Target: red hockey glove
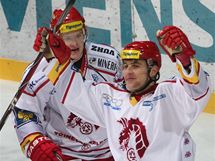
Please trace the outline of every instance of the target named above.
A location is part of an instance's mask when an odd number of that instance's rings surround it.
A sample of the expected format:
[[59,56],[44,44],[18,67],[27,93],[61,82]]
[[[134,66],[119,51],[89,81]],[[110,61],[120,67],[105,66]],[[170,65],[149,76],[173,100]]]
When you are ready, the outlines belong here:
[[191,45],[187,37],[183,32],[183,31],[178,28],[174,26],[167,26],[157,33],[157,38],[159,42],[160,45],[167,54],[171,59],[174,63],[176,61],[176,57],[181,62],[184,67],[186,67],[190,65],[190,57],[192,57],[195,53],[195,51],[193,50]]
[[38,136],[31,142],[27,150],[27,154],[29,158],[33,161],[63,161],[63,156],[60,148],[55,144],[47,137],[42,136]]
[[49,44],[49,46],[54,56],[57,58],[61,65],[62,64],[63,64],[70,59],[71,51],[70,49],[59,36],[54,34],[51,32],[49,32],[49,35],[47,39]]
[[46,37],[48,34],[48,30],[50,30],[44,27],[40,27],[42,28],[38,28],[37,34],[35,40],[34,39],[34,43],[33,47],[35,51],[39,52],[43,52],[47,50],[48,50],[47,45]]

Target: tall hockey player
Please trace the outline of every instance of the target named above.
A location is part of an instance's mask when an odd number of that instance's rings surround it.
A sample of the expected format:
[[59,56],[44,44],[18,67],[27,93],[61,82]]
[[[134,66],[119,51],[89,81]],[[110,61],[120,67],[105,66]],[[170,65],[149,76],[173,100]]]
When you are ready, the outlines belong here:
[[[63,106],[61,102],[56,102],[55,100],[49,99],[43,102],[49,95],[53,95],[55,93],[61,93],[60,99],[64,99],[67,90],[65,88],[61,89],[53,90],[40,100],[38,100],[37,95],[42,92],[46,92],[48,80],[44,79],[44,75],[40,71],[45,69],[50,61],[53,59],[51,52],[58,53],[57,57],[60,64],[64,63],[55,71],[50,75],[52,83],[57,85],[58,80],[63,79],[65,87],[69,85],[70,81],[70,77],[73,69],[81,72],[84,79],[89,79],[95,82],[107,81],[110,82],[117,82],[120,78],[120,72],[119,68],[120,64],[119,57],[119,53],[113,48],[109,46],[86,41],[87,35],[86,31],[85,20],[75,8],[72,8],[60,27],[58,31],[57,35],[53,35],[49,29],[45,28],[39,28],[35,41],[34,48],[36,51],[45,52],[46,59],[44,58],[38,67],[28,86],[20,98],[14,110],[15,122],[15,128],[17,133],[21,148],[28,158],[34,161],[55,161],[57,156],[63,160],[72,160],[76,159],[89,160],[110,161],[113,160],[109,147],[105,128],[103,128],[88,122],[78,117]],[[55,26],[63,11],[64,10],[54,10],[51,22],[51,29]],[[67,73],[68,75],[59,76],[55,77],[55,72]],[[49,41],[51,50],[48,47],[46,39]],[[32,93],[30,89],[38,89]],[[67,59],[71,59],[74,65]],[[85,108],[86,112],[89,109]]]
[[[158,39],[161,46],[174,63],[175,61],[181,77],[175,77],[160,83],[156,83],[159,78],[159,70],[161,66],[161,58],[159,50],[155,43],[151,41],[138,41],[127,44],[121,53],[121,57],[123,61],[123,75],[125,80],[126,90],[119,89],[116,84],[102,83],[95,84],[88,81],[83,81],[80,73],[75,71],[72,74],[68,71],[55,73],[55,76],[60,75],[60,77],[54,85],[52,82],[52,75],[57,63],[56,61],[52,61],[43,73],[46,84],[42,87],[49,91],[54,91],[55,93],[50,96],[52,100],[60,100],[64,104],[66,108],[75,113],[79,116],[99,126],[106,128],[111,151],[116,161],[159,161],[194,161],[195,151],[195,144],[189,134],[189,130],[191,126],[206,105],[211,94],[211,90],[209,80],[209,75],[201,68],[200,64],[194,57],[195,52],[192,48],[186,35],[178,28],[174,26],[166,26],[163,30],[158,33]],[[44,93],[36,92],[38,88],[32,87],[30,92],[35,94],[35,101],[39,99],[42,104],[48,97]],[[70,81],[65,85],[63,77],[68,76],[68,72],[70,73]],[[65,91],[62,98],[62,93],[55,92],[56,88]]]

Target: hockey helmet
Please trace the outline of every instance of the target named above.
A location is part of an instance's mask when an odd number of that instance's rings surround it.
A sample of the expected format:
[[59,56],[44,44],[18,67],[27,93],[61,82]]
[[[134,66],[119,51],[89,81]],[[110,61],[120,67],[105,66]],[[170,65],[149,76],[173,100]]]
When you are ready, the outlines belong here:
[[[85,27],[85,20],[77,10],[76,10],[73,6],[69,12],[61,25],[60,24],[59,31],[60,33],[64,33],[72,31],[76,31],[82,29],[86,30]],[[52,19],[50,25],[50,26],[52,30],[57,23],[63,13],[63,10],[61,9],[55,9],[53,13]]]
[[120,55],[121,59],[136,59],[151,60],[160,68],[161,66],[161,57],[160,52],[156,44],[157,43],[155,43],[151,41],[134,41],[134,42],[127,44],[122,51]]

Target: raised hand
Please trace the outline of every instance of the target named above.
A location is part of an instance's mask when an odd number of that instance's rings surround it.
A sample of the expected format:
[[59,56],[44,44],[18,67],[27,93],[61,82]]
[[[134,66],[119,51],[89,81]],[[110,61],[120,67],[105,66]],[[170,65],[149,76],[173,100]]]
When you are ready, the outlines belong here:
[[[45,57],[47,57],[49,58],[53,56],[57,58],[60,64],[62,64],[69,60],[70,58],[71,52],[70,48],[66,46],[64,42],[58,35],[54,34],[53,33],[50,29],[43,27],[41,28],[39,28],[35,39],[33,47],[35,51],[40,52],[45,52]],[[52,54],[50,57],[50,53]]]
[[61,63],[59,64],[63,64],[70,59],[71,53],[71,52],[70,48],[66,45],[62,39],[62,38],[57,35],[52,33],[52,32],[49,31],[49,33],[47,39],[50,49],[53,54],[58,60]]
[[195,53],[195,51],[193,50],[191,45],[187,37],[182,30],[174,26],[165,26],[160,32],[159,30],[157,34],[157,38],[158,40],[160,45],[166,53],[171,59],[174,63],[176,60],[176,58],[179,59],[183,66],[185,67],[190,65],[190,57],[192,57]]
[[36,38],[35,38],[33,47],[35,51],[40,52],[44,52],[48,49],[47,46],[48,46],[47,43],[46,38],[48,34],[48,30],[50,30],[44,27],[41,27],[40,29],[39,27],[36,35]]

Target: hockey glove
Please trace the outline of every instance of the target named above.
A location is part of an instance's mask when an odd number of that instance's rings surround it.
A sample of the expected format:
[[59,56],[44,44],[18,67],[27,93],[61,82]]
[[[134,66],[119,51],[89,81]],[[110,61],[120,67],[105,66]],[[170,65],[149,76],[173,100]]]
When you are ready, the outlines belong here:
[[66,62],[70,59],[71,51],[70,49],[58,35],[56,35],[49,31],[49,36],[48,34],[47,40],[49,44],[50,49],[53,54],[58,60],[60,64],[64,64]]
[[48,29],[43,27],[39,28],[38,29],[37,34],[35,40],[34,39],[34,43],[33,47],[35,51],[40,52],[44,52],[48,50],[47,44],[46,37],[48,34]]
[[[54,56],[55,57],[57,58],[61,65],[62,64],[64,63],[71,58],[70,57],[71,52],[69,48],[70,47],[67,47],[62,39],[58,36],[53,34],[51,30],[47,28],[43,27],[41,28],[39,28],[35,39],[33,47],[35,51],[40,52],[45,52],[45,54],[44,56],[48,59]],[[50,50],[51,48],[51,52]]]
[[174,26],[167,26],[157,33],[157,38],[159,42],[160,45],[167,54],[171,59],[174,63],[176,60],[176,58],[181,62],[184,67],[186,67],[190,65],[190,57],[192,57],[195,53],[195,51],[193,50],[191,45],[186,35],[178,28]]
[[43,136],[38,136],[31,142],[27,150],[27,156],[33,161],[63,161],[63,156],[60,148],[55,144],[47,137]]

